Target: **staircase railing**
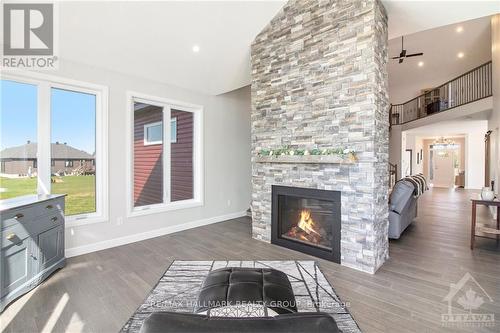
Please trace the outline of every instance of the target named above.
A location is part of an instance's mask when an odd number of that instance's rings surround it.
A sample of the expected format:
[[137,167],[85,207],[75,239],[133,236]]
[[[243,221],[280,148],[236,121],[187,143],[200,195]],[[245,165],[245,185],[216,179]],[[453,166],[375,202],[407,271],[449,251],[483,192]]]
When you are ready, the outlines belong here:
[[425,93],[404,103],[391,105],[390,114],[390,125],[398,125],[406,123],[429,116],[430,115],[464,105],[487,97],[492,96],[492,63],[489,61]]

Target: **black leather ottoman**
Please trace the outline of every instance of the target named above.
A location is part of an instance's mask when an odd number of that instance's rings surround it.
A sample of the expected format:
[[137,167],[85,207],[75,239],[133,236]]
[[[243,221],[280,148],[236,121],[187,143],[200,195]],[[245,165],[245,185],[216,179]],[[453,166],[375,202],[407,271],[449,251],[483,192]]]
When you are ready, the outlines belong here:
[[195,311],[197,313],[208,311],[215,308],[236,306],[244,304],[258,305],[262,306],[267,317],[268,308],[279,314],[285,314],[297,312],[295,299],[291,285],[285,273],[277,270],[265,268],[224,268],[210,272],[203,283],[201,290],[198,297],[198,302]]

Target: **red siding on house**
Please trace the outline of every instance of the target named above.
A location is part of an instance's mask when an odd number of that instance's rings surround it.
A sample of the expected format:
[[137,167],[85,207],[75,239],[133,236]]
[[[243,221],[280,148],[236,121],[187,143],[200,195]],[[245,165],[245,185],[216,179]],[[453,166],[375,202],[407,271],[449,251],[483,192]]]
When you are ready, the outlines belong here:
[[184,111],[172,110],[171,115],[172,118],[177,118],[177,142],[171,144],[171,201],[179,201],[193,198],[193,113]]
[[163,144],[151,145],[144,145],[144,125],[147,124],[162,121],[162,108],[154,106],[149,106],[134,113],[134,206],[140,206],[163,203],[163,169],[162,154]]
[[[163,169],[162,156],[163,144],[144,146],[144,125],[156,122],[162,121],[162,109],[154,106],[148,106],[148,107],[135,112],[134,119],[134,200],[135,206],[140,206],[161,203],[163,202]],[[189,112],[172,110],[171,117],[177,119],[177,142],[171,144],[171,201],[176,201],[189,199],[193,199],[193,114]]]

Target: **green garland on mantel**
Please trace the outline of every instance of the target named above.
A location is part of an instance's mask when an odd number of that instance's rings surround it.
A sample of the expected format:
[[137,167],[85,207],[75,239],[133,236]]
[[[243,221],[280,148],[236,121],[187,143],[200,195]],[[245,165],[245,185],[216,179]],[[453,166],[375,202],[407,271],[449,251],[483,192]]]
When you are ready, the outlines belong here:
[[337,156],[343,159],[347,158],[351,159],[356,160],[356,153],[353,149],[345,148],[318,148],[308,149],[292,148],[288,146],[285,146],[277,148],[265,148],[259,149],[257,153],[259,157],[268,157],[291,156],[310,156],[308,155],[317,156]]

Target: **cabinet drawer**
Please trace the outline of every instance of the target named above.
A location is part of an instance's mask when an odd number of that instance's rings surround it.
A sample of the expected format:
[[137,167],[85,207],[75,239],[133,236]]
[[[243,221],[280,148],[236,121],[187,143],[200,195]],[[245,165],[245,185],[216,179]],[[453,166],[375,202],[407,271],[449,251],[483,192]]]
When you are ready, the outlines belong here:
[[59,211],[56,211],[52,213],[44,216],[37,216],[34,220],[30,222],[28,227],[31,234],[35,235],[57,226],[63,225],[64,217],[63,213]]
[[1,213],[1,218],[2,222],[1,229],[9,227],[18,223],[23,223],[31,221],[37,214],[38,207],[30,206],[11,210]]
[[3,252],[3,249],[23,242],[27,238],[30,236],[24,225],[20,224],[16,224],[8,228],[3,229],[1,232],[1,247]]
[[35,216],[41,216],[50,215],[59,212],[64,212],[64,198],[58,198],[60,199],[55,199],[42,202],[32,205],[34,206],[32,207],[36,209]]

